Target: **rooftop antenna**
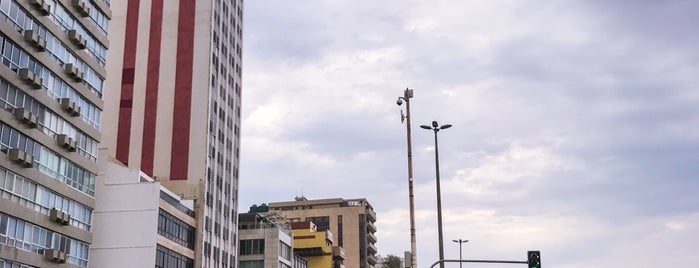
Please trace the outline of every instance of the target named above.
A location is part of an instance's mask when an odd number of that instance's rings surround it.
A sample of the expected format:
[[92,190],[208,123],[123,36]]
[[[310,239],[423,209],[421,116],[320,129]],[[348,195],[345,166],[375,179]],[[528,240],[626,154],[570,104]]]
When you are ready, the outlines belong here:
[[298,196],[298,194],[295,198],[296,201],[303,201],[307,200],[304,194],[303,187],[302,185],[301,190],[301,196]]

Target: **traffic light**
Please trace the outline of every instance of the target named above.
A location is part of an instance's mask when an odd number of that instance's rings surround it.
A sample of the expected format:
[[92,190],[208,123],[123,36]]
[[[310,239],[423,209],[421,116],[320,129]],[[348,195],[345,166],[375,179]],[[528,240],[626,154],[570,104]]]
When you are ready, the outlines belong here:
[[529,268],[541,268],[540,251],[528,251],[527,253],[528,259],[527,261],[528,265]]

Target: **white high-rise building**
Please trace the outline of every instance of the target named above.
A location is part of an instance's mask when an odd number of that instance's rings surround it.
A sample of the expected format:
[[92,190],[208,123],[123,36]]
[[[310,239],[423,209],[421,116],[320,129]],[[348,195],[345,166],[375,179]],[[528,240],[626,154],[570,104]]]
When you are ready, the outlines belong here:
[[109,31],[108,69],[110,76],[105,86],[112,91],[105,93],[103,122],[110,122],[104,125],[101,148],[108,149],[108,155],[129,168],[139,170],[185,200],[192,200],[195,217],[196,239],[194,250],[194,267],[236,267],[237,258],[237,210],[239,151],[240,143],[243,0],[123,0],[110,3],[113,16]]

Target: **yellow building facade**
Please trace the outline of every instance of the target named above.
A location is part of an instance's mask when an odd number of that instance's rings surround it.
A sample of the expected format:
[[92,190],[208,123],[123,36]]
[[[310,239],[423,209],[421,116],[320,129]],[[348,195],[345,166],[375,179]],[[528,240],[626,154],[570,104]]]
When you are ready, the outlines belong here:
[[295,253],[307,259],[308,268],[344,268],[342,262],[344,259],[344,249],[339,246],[333,246],[333,235],[330,230],[318,231],[316,226],[313,222],[307,221],[302,222],[295,222],[291,223],[293,239],[293,247]]

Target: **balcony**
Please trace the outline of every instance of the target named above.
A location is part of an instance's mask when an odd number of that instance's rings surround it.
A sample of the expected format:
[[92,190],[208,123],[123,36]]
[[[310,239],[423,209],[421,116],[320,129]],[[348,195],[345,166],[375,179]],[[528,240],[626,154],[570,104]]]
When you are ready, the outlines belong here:
[[373,210],[369,209],[366,209],[366,216],[369,221],[374,222],[376,221],[376,214]]
[[378,263],[377,258],[373,255],[368,255],[367,257],[367,261],[370,265],[374,265]]
[[367,222],[366,225],[367,229],[369,232],[370,233],[375,233],[377,231],[376,226],[372,223],[374,222]]
[[367,247],[368,255],[372,255],[377,253],[378,252],[376,246],[373,244],[367,244]]
[[372,233],[367,233],[367,240],[371,243],[376,243],[377,241],[377,240],[376,236]]
[[343,248],[339,246],[333,246],[333,258],[336,259],[342,259],[342,260],[346,259],[346,254],[344,248]]
[[321,247],[309,247],[307,248],[296,248],[294,249],[294,253],[298,254],[300,256],[304,257],[319,256],[326,255],[326,254]]

